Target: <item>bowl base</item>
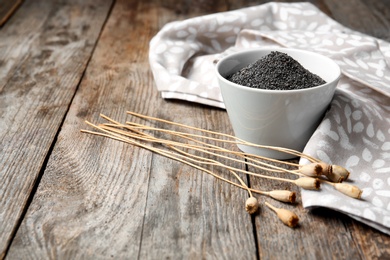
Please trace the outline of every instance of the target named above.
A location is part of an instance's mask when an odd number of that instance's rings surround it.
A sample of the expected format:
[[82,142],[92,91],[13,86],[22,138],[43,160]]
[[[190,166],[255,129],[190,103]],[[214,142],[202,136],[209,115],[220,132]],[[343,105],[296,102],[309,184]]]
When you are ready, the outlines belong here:
[[284,160],[298,158],[298,156],[287,153],[276,151],[271,149],[261,148],[250,146],[245,145],[237,144],[238,148],[243,152],[248,154],[252,154],[261,156],[273,159]]

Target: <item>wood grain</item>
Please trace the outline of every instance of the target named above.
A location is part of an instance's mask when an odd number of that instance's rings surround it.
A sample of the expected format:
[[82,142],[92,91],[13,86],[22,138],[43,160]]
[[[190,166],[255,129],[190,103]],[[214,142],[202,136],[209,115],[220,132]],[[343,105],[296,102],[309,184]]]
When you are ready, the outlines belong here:
[[212,257],[255,258],[256,252],[250,217],[243,209],[247,193],[216,180],[200,171],[142,149],[115,141],[79,133],[80,129],[85,128],[84,119],[99,121],[98,114],[103,113],[123,122],[127,117],[124,113],[127,109],[192,125],[219,130],[228,124],[226,111],[180,102],[168,102],[161,99],[155,90],[147,64],[148,42],[162,24],[154,18],[158,12],[172,12],[153,3],[149,4],[136,1],[117,1],[86,72],[63,126],[34,199],[7,255],[12,259],[30,256],[34,258],[151,258],[195,258]]
[[[52,3],[29,0],[0,31],[0,164],[6,167],[0,169],[0,220],[2,255],[9,259],[220,259],[385,259],[390,256],[389,248],[390,238],[341,214],[323,209],[308,211],[297,205],[287,205],[259,196],[262,203],[266,200],[278,206],[293,210],[301,217],[301,225],[294,230],[284,226],[271,211],[264,207],[253,218],[244,211],[244,203],[248,195],[245,191],[231,186],[191,167],[137,147],[106,138],[81,133],[79,129],[91,129],[83,121],[104,122],[98,115],[102,113],[122,122],[133,118],[124,113],[128,110],[220,132],[233,133],[225,110],[175,100],[163,100],[155,88],[148,62],[148,49],[150,40],[167,22],[264,3],[269,1],[238,0],[232,1],[116,0],[111,9],[111,2],[71,0]],[[346,26],[384,39],[388,38],[389,6],[379,0],[353,0],[354,5],[346,5],[334,0],[312,0],[313,4]],[[250,185],[263,189],[284,188],[298,189],[290,185],[250,178]],[[21,214],[30,195],[34,195],[25,215]],[[40,182],[36,190],[32,189],[35,179]],[[363,13],[372,20],[359,19]],[[245,169],[244,164],[234,163],[238,167]]]
[[70,4],[41,1],[26,1],[15,15],[13,20],[0,30],[0,90],[0,156],[0,217],[0,258],[3,257],[17,227],[34,185],[39,175],[46,156],[65,115],[86,65],[110,7],[109,4],[93,1],[89,3],[82,1]]
[[336,0],[326,0],[325,2],[329,7],[332,16],[335,20],[351,29],[388,41],[390,40],[390,0],[375,0],[369,1],[353,0],[346,4]]
[[22,0],[0,0],[0,29],[7,21],[18,8],[22,2]]

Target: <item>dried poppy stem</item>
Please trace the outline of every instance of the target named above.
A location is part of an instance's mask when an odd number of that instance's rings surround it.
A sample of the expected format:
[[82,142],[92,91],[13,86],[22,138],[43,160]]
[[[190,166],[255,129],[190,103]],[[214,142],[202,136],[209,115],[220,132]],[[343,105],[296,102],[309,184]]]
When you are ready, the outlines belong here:
[[[211,159],[206,163],[205,158],[201,157],[197,157],[196,163],[210,164],[223,167],[229,170],[236,171],[262,178],[270,179],[275,180],[293,183],[303,188],[307,189],[307,186],[301,186],[301,178],[295,180],[277,177],[271,176],[255,173],[249,172],[245,170],[225,165],[217,161],[211,160]],[[145,141],[149,141],[168,144],[172,144],[173,142],[161,139],[155,138],[150,138],[146,136],[142,136],[117,129],[102,125],[100,126],[94,126],[100,129],[110,133],[115,133],[121,135],[123,135]],[[188,146],[180,143],[175,143],[180,146],[188,148]],[[218,154],[208,152],[209,154],[218,156]],[[195,149],[202,152],[207,152],[201,149]],[[233,158],[227,157],[222,157],[227,159],[231,159]],[[314,188],[316,187],[319,188],[317,183]],[[187,155],[194,156],[192,155],[187,153]],[[242,162],[241,160],[237,162]]]
[[[319,160],[315,158],[300,152],[290,149],[281,147],[277,147],[262,145],[253,144],[249,142],[243,140],[231,135],[223,133],[220,133],[195,127],[189,126],[171,121],[153,117],[144,115],[130,111],[127,111],[128,114],[138,117],[142,118],[161,122],[186,128],[195,130],[215,135],[219,136],[223,136],[234,140],[233,143],[237,144],[241,144],[255,147],[274,150],[286,153],[300,157],[305,158],[312,162],[318,162]],[[264,159],[271,159],[266,157],[265,157]],[[227,142],[229,141],[225,140],[223,141]]]
[[[302,188],[315,190],[319,189],[319,182],[317,179],[309,178],[301,178],[294,180],[276,177],[259,174],[248,172],[244,170],[223,165],[223,166],[229,170],[238,171],[251,175],[259,177],[288,182],[292,183]],[[194,149],[194,146],[165,140],[153,137],[150,138],[150,136],[137,130],[130,128],[129,130],[136,132],[138,134],[132,134],[128,132],[113,128],[107,128],[110,127],[104,124],[99,126],[107,130],[121,134],[129,137],[136,138],[146,141],[151,141],[168,144],[176,144],[179,146]],[[118,126],[122,126],[122,124],[103,115],[100,115],[104,118],[108,120],[113,123],[114,123],[114,127]],[[277,167],[278,170],[290,172],[288,170],[280,167]],[[269,168],[260,167],[262,169],[269,170]],[[213,153],[209,154],[220,156],[220,155]],[[276,166],[268,165],[275,169]],[[296,172],[290,171],[293,173],[299,175],[299,173],[294,173]],[[202,149],[198,151],[206,152]],[[232,159],[229,157],[225,157],[223,158]],[[255,165],[254,165],[252,166],[259,167]],[[204,159],[201,157],[202,161]],[[214,165],[216,163],[214,160]],[[161,140],[165,142],[161,142]],[[199,161],[196,162],[199,163]]]
[[[207,150],[224,152],[236,155],[240,157],[244,158],[249,161],[270,167],[270,165],[266,163],[260,162],[254,159],[261,159],[281,163],[294,166],[298,166],[300,165],[292,162],[284,161],[280,161],[262,156],[249,154],[242,152],[233,151],[201,141],[195,138],[207,139],[219,142],[237,143],[234,141],[230,141],[199,135],[171,130],[153,127],[147,126],[140,124],[132,122],[126,122],[126,125],[120,123],[100,113],[100,116],[109,121],[115,124],[114,125],[108,124],[103,125],[109,126],[125,128],[131,131],[136,131],[134,132],[141,133],[138,129],[156,131],[167,133],[176,136],[180,137],[187,140],[202,144],[202,148]],[[261,167],[261,169],[266,170],[277,172],[285,172],[285,168],[279,168],[275,166],[271,166],[271,168]],[[193,147],[199,147],[198,145]]]
[[[138,129],[156,131],[162,132],[176,136],[202,145],[203,149],[224,152],[232,154],[246,159],[247,160],[268,166],[268,164],[260,162],[254,159],[261,159],[293,166],[297,166],[300,165],[292,162],[284,161],[279,161],[275,159],[270,158],[258,155],[251,154],[247,154],[243,152],[229,150],[194,138],[206,139],[215,141],[219,142],[232,143],[236,144],[236,141],[230,141],[199,135],[171,130],[166,129],[147,126],[141,124],[130,122],[126,122],[127,125],[117,124],[117,126],[129,129],[131,131]],[[107,117],[103,117],[107,119]]]
[[[165,156],[169,158],[174,159],[187,164],[208,173],[217,178],[241,188],[246,189],[251,197],[253,197],[252,192],[268,196],[277,200],[285,202],[295,203],[296,196],[294,192],[288,191],[262,191],[250,188],[243,182],[243,180],[232,170],[236,168],[227,169],[240,181],[241,185],[232,182],[204,168],[184,160],[180,158],[176,155],[163,150],[157,148],[144,145],[140,143],[124,137],[119,133],[122,132],[118,130],[114,133],[104,127],[95,125],[87,121],[86,123],[106,133],[106,134],[85,130],[80,130],[83,132],[103,136],[128,143],[133,144],[152,151]],[[219,162],[214,161],[210,159],[206,159],[202,157],[197,157],[194,161],[198,163],[209,164],[220,166],[226,168],[226,166]],[[179,151],[186,154],[186,159],[188,159],[188,156],[195,156],[190,154],[183,151]],[[277,178],[280,180],[295,182],[293,180]],[[274,179],[277,177],[272,177],[270,178]]]
[[[240,185],[220,176],[209,170],[205,168],[190,162],[183,159],[182,160],[183,156],[167,151],[157,148],[145,145],[130,139],[124,137],[118,134],[110,132],[110,131],[86,121],[87,124],[106,133],[102,133],[86,130],[81,130],[81,132],[102,136],[110,138],[127,143],[133,144],[145,149],[147,149],[156,153],[164,156],[168,158],[176,160],[186,164],[203,171],[219,179],[228,183],[236,186],[243,189],[246,189],[252,198],[252,192],[264,195],[267,195],[276,199],[278,199],[272,192],[266,191],[262,191],[251,188],[249,188],[236,173],[234,173],[237,179],[241,180],[241,184],[245,184],[246,185]],[[223,166],[221,163],[219,166]],[[295,201],[291,201],[292,204]],[[280,198],[279,200],[283,201]],[[294,195],[290,195],[294,197]]]
[[[200,164],[205,164],[219,166],[223,167],[231,171],[238,171],[246,174],[251,175],[262,178],[281,181],[288,182],[292,183],[304,189],[308,189],[315,190],[319,189],[319,183],[317,179],[307,177],[295,179],[295,180],[277,177],[260,174],[251,172],[241,169],[225,165],[217,161],[209,159],[208,161],[202,157],[198,157],[193,161]],[[155,138],[149,138],[144,135],[141,136],[136,134],[132,134],[118,129],[108,127],[103,125],[99,128],[119,134],[124,134],[129,137],[137,138],[144,141],[151,141],[161,143],[159,139]],[[194,157],[194,155],[187,153],[187,156]]]
[[[99,126],[103,128],[111,131],[116,132],[129,137],[136,138],[146,141],[155,142],[168,145],[181,147],[188,148],[201,152],[211,155],[230,160],[237,162],[243,162],[245,161],[237,159],[230,157],[224,155],[212,152],[212,150],[216,151],[220,151],[234,154],[234,152],[222,148],[216,149],[208,149],[204,147],[200,146],[194,145],[158,138],[148,135],[144,133],[141,136],[140,134],[136,135],[129,132],[124,131],[114,128],[117,127],[121,127],[124,125],[112,125],[104,124]],[[297,171],[290,170],[263,162],[256,162],[260,164],[259,165],[249,162],[244,162],[250,166],[264,170],[278,172],[284,172],[289,173],[300,176],[305,176]],[[265,167],[260,165],[265,165]]]
[[[132,127],[127,127],[124,125],[120,125],[121,127],[125,127],[132,131],[134,128],[139,129],[157,131],[167,133],[172,135],[177,136],[190,141],[201,144],[203,146],[192,145],[190,146],[197,147],[201,147],[206,150],[223,152],[243,158],[244,158],[249,162],[255,163],[261,165],[261,169],[266,170],[277,172],[286,172],[287,169],[271,165],[268,163],[259,161],[259,159],[273,162],[277,162],[283,164],[298,167],[299,164],[291,162],[285,161],[281,161],[274,159],[258,155],[244,153],[244,152],[230,150],[217,146],[195,139],[196,138],[201,138],[221,142],[225,142],[225,140],[218,139],[214,138],[205,137],[205,136],[181,132],[159,128],[151,127],[133,123],[128,122],[126,123]],[[236,143],[233,141],[226,141],[229,143]],[[295,171],[289,172],[294,174]]]
[[[204,149],[222,151],[230,153],[246,159],[250,161],[259,162],[254,159],[261,159],[269,161],[276,162],[288,165],[299,166],[299,164],[291,162],[285,161],[281,161],[274,159],[258,155],[243,153],[245,152],[234,151],[222,148],[223,147],[217,146],[194,138],[206,139],[221,142],[237,144],[235,141],[231,141],[200,135],[189,133],[182,132],[166,129],[147,126],[140,124],[132,122],[126,122],[127,125],[118,124],[116,125],[126,128],[130,130],[138,129],[156,131],[162,132],[183,138],[184,139],[192,141],[200,144],[204,146]],[[110,119],[104,116],[102,117],[108,120]]]
[[[258,145],[252,144],[240,139],[230,135],[211,131],[185,125],[166,120],[161,119],[153,117],[147,116],[133,112],[128,111],[127,113],[141,118],[158,121],[165,123],[187,128],[216,135],[227,137],[235,141],[223,140],[216,138],[206,137],[197,135],[198,137],[207,138],[211,140],[215,140],[219,141],[224,142],[247,145],[261,148],[270,149],[282,152],[288,153],[305,158],[314,163],[322,163],[321,161],[315,158],[305,154],[287,148],[277,147]],[[327,178],[333,182],[341,182],[349,177],[349,172],[345,168],[335,165],[331,165],[333,171],[330,171],[326,174]],[[276,162],[280,162],[296,166],[299,166],[299,164],[289,163],[282,161],[280,161],[265,157],[253,155],[246,155],[247,159],[251,160],[250,157],[254,157],[260,159]],[[271,167],[271,169],[265,169],[277,172],[278,171],[285,171]]]
[[[278,161],[278,160],[256,155],[249,155],[245,153],[228,150],[218,146],[213,145],[193,138],[191,137],[207,139],[222,142],[227,142],[224,140],[198,135],[159,128],[151,127],[136,123],[130,122],[126,122],[127,125],[124,125],[102,114],[101,113],[101,117],[115,124],[111,125],[128,129],[131,131],[135,131],[140,132],[135,129],[151,130],[154,131],[158,131],[168,133],[197,143],[201,143],[203,145],[202,149],[224,152],[230,153],[246,159],[248,164],[257,168],[268,171],[279,172],[286,172],[298,175],[303,176],[299,171],[290,171],[284,168],[271,165],[267,163],[256,160],[254,159],[260,159],[287,164],[287,165],[298,166],[300,165],[291,162],[283,161]],[[253,165],[252,163],[256,163],[262,165],[262,166]],[[188,127],[184,125],[178,124],[185,127],[193,129],[192,127]],[[237,143],[232,141],[226,141],[232,143]],[[176,125],[176,123],[171,122],[169,123]],[[167,120],[161,120],[165,122]],[[198,145],[193,147],[199,147]],[[203,129],[195,128],[201,130]]]
[[[218,175],[207,169],[180,158],[180,156],[171,152],[167,151],[157,148],[141,144],[141,143],[132,140],[110,132],[102,128],[87,121],[86,122],[86,123],[93,127],[94,127],[106,133],[102,133],[86,130],[81,130],[81,132],[87,133],[95,135],[107,137],[116,140],[131,144],[136,145],[140,147],[151,151],[164,156],[168,158],[173,159],[186,164],[203,171],[215,177],[228,183],[244,189],[246,188],[243,186],[233,182]],[[261,191],[258,191],[254,189],[250,189],[251,192],[262,193]]]
[[[156,120],[175,125],[181,126],[192,129],[205,132],[214,134],[218,134],[232,138],[236,139],[235,141],[223,140],[217,138],[207,137],[200,135],[198,135],[157,128],[150,127],[130,122],[127,122],[127,124],[140,128],[145,129],[164,132],[185,138],[196,142],[200,142],[205,145],[210,147],[214,147],[221,151],[221,150],[226,151],[226,149],[223,149],[217,146],[212,146],[209,144],[187,137],[190,136],[200,138],[206,138],[212,140],[223,142],[234,143],[238,144],[237,140],[243,141],[232,136],[218,133],[184,125],[165,120],[160,119],[146,116],[143,118]],[[349,172],[345,168],[335,165],[331,165],[330,171],[318,172],[313,169],[314,171],[310,172],[303,169],[304,175],[315,177],[324,174],[327,178],[333,182],[341,182],[349,177]],[[261,169],[270,171],[279,172],[288,172],[283,168],[278,167],[265,163],[263,163],[253,159],[253,158],[282,163],[289,165],[295,166],[300,168],[303,166],[298,164],[290,162],[277,160],[261,156],[255,155],[251,155],[240,152],[228,151],[230,153],[246,158],[246,160],[264,165],[269,168],[261,167]],[[297,152],[302,157],[309,159],[313,164],[317,163],[323,165],[327,165],[316,158],[306,156],[305,154]],[[278,151],[282,151],[283,152],[286,148],[271,147]],[[297,173],[302,173],[300,169],[293,171]],[[131,112],[127,113],[139,116],[141,115]],[[246,144],[248,142],[242,141]]]
[[[199,146],[181,143],[163,139],[153,138],[158,142],[167,144],[169,143],[174,145],[183,147],[190,148],[210,154],[232,160],[241,162],[242,161],[233,158],[210,152],[210,150],[228,153],[231,154],[238,155],[245,158],[246,153],[232,151],[216,146],[212,146],[209,144],[203,142],[201,143],[210,147]],[[114,123],[114,125],[107,124],[103,124],[103,126],[108,126],[125,128],[131,131],[135,131],[142,126],[142,129],[154,130],[161,131],[183,137],[189,135],[194,135],[185,133],[168,130],[163,129],[144,126],[137,124],[136,130],[130,126],[121,124],[104,115],[101,114],[102,117],[109,121]],[[247,162],[245,163],[256,168],[260,168],[262,170],[278,172],[284,172],[293,174],[303,176],[300,172],[290,170],[263,162],[257,161],[250,158],[246,158],[252,162]],[[126,132],[122,132],[123,136],[124,135],[130,136]],[[198,142],[200,141],[190,138],[193,141]],[[263,159],[265,157],[257,156]],[[219,139],[212,139],[217,140],[222,141]],[[200,137],[205,137],[203,136],[197,136]],[[277,161],[276,159],[272,161]]]

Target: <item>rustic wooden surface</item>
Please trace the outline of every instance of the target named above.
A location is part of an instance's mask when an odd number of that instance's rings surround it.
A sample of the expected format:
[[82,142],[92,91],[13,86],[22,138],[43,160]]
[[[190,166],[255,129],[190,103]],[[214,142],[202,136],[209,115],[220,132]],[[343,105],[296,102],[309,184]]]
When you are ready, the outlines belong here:
[[[142,149],[112,140],[80,133],[80,129],[87,128],[84,121],[100,122],[99,112],[121,121],[129,120],[124,111],[130,110],[212,130],[231,133],[227,113],[223,110],[186,102],[162,100],[155,88],[148,62],[148,45],[150,40],[166,22],[222,11],[260,4],[268,1],[138,1],[134,0],[112,1],[73,0],[65,1],[26,0],[0,30],[0,189],[0,259],[105,259],[109,258],[172,259],[221,259],[390,259],[390,237],[338,213],[323,209],[308,212],[299,205],[283,205],[297,212],[303,223],[296,229],[290,229],[280,223],[275,214],[263,207],[255,217],[251,217],[242,209],[247,193],[215,179],[200,171]],[[351,28],[390,41],[390,0],[352,0],[347,4],[337,0],[315,0],[311,2],[339,22]],[[275,183],[250,178],[250,185],[269,188]]]
[[22,2],[22,0],[0,0],[0,27],[3,26],[12,15],[15,12]]

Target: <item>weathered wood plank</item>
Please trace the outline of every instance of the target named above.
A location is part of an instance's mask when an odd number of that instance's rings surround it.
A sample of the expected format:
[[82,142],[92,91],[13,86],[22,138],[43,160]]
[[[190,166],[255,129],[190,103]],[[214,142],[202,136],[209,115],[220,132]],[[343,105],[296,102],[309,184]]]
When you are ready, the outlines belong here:
[[390,42],[390,0],[372,0],[368,1],[358,0],[353,0],[346,4],[340,1],[334,0],[324,0],[330,11],[330,16],[340,23],[354,30],[379,38]]
[[141,149],[115,141],[79,133],[80,128],[89,128],[82,122],[86,119],[97,122],[100,111],[122,122],[126,119],[125,113],[127,109],[192,125],[226,131],[227,116],[225,111],[187,103],[162,100],[154,87],[147,60],[149,40],[163,24],[158,19],[162,16],[174,18],[176,14],[157,3],[145,3],[137,1],[117,1],[65,121],[34,199],[8,253],[8,258],[13,259],[31,256],[38,258],[107,258],[111,256],[117,258],[196,258],[225,256],[229,258],[255,258],[256,253],[251,220],[243,208],[247,196],[246,192],[222,183],[199,171]]
[[68,3],[64,2],[26,1],[10,21],[0,31],[0,157],[0,233],[0,259],[4,256],[33,187],[39,175],[43,163],[70,103],[82,74],[85,68],[111,5],[105,1],[84,1]]
[[12,15],[15,12],[22,2],[22,0],[0,0],[0,28],[3,26]]

